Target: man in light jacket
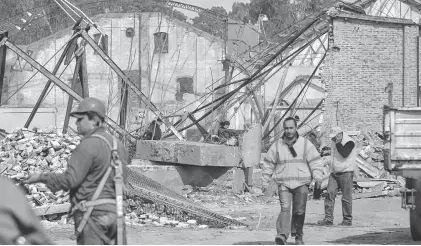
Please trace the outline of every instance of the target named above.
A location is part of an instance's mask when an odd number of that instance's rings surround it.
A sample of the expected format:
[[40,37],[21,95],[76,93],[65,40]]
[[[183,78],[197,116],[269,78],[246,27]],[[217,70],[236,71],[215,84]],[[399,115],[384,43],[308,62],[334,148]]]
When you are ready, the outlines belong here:
[[[278,190],[281,207],[281,211],[276,223],[277,233],[275,240],[276,244],[284,246],[291,231],[291,236],[295,236],[295,240],[297,244],[304,244],[303,239],[303,228],[305,217],[306,206],[309,190],[309,186],[313,178],[316,182],[320,183],[323,175],[323,166],[320,155],[313,144],[305,138],[299,136],[297,132],[297,124],[295,118],[289,117],[283,122],[284,135],[270,147],[267,154],[262,163],[262,177],[263,191],[267,190],[269,180],[272,179],[278,184]],[[292,204],[292,220],[291,217],[291,202]]]
[[341,226],[352,226],[352,203],[353,179],[354,171],[356,171],[356,154],[355,143],[352,138],[345,134],[340,127],[332,127],[329,137],[332,139],[331,146],[331,159],[330,166],[331,176],[330,174],[327,190],[327,195],[324,202],[325,210],[325,219],[318,221],[318,224],[326,226],[333,225],[333,216],[335,200],[338,190],[338,186],[341,190],[342,194],[342,206],[343,220]]

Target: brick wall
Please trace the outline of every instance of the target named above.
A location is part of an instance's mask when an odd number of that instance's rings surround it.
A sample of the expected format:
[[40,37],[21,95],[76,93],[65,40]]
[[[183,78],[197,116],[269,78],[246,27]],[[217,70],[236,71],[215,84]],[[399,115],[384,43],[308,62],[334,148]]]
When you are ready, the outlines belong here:
[[393,23],[372,21],[357,19],[347,19],[339,17],[332,19],[333,25],[330,32],[329,51],[323,66],[322,79],[326,84],[326,98],[324,108],[323,132],[327,131],[332,126],[339,125],[346,131],[356,131],[362,127],[372,131],[382,132],[382,107],[388,103],[388,95],[385,89],[388,83],[393,83],[393,100],[394,106],[417,106],[417,46],[418,26]]

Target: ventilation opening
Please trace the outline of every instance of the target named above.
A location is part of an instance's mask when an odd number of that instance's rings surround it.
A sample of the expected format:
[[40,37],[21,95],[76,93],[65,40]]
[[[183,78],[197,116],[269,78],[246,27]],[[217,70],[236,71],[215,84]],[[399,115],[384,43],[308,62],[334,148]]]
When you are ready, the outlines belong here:
[[190,94],[194,94],[194,90],[193,85],[194,82],[192,77],[179,77],[181,78],[177,78],[177,87],[176,100],[178,101],[182,101],[183,99],[183,95],[186,93]]
[[156,32],[158,33],[154,33],[154,42],[155,46],[154,49],[154,53],[168,53],[168,33],[162,32]]

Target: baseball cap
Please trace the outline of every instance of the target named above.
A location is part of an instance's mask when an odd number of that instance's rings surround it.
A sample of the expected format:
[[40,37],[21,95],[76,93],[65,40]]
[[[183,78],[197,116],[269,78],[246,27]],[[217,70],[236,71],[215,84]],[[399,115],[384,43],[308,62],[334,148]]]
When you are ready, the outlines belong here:
[[335,126],[334,128],[333,126],[329,134],[329,138],[333,138],[334,137],[340,133],[344,132],[343,131],[339,126]]

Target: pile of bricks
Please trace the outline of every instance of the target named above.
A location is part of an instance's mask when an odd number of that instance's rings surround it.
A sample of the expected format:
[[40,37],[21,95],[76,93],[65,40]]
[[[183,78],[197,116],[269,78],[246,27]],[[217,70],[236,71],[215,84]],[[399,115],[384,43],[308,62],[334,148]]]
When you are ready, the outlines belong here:
[[[80,141],[80,137],[77,136],[63,135],[51,132],[45,132],[39,131],[35,132],[24,129],[19,129],[8,135],[0,141],[1,152],[0,153],[0,175],[17,181],[27,176],[29,172],[64,172],[67,167],[67,162],[72,152]],[[69,197],[68,192],[59,191],[55,193],[51,192],[44,184],[34,184],[22,187],[27,190],[27,197],[32,207],[56,204],[61,204],[69,201]]]

